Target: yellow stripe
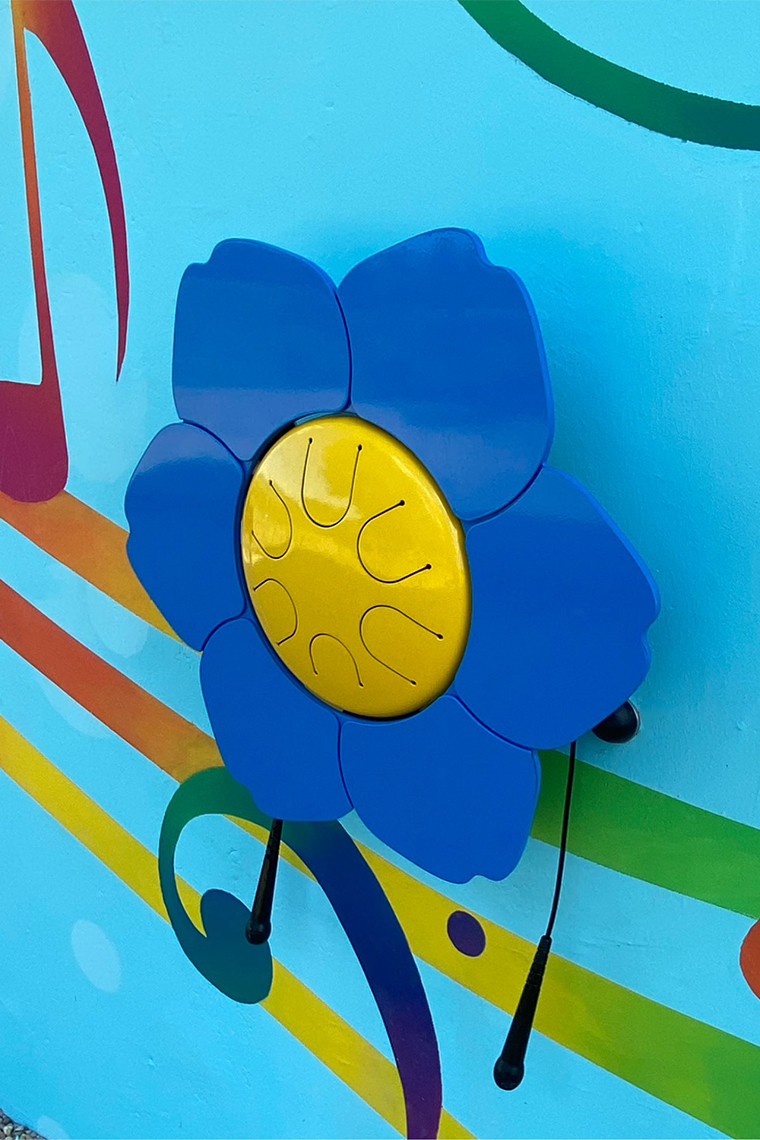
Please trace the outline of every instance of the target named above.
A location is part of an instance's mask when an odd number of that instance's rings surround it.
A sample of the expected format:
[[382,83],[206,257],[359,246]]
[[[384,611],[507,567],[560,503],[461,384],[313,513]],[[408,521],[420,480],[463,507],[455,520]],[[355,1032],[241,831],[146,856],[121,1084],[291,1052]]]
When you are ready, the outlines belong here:
[[[535,947],[533,943],[478,915],[479,920],[486,932],[486,950],[476,958],[463,955],[454,947],[447,933],[448,918],[456,907],[448,897],[418,880],[358,840],[354,841],[382,886],[406,934],[414,954],[456,982],[510,1014],[514,1012]],[[281,858],[313,880],[312,873],[295,852],[283,843]],[[269,831],[258,825],[235,818],[231,820],[265,846]],[[546,998],[557,956],[553,954],[541,1004],[542,1011],[549,1003]],[[557,1025],[547,1023],[541,1027],[548,1036],[557,1039]],[[568,963],[571,971],[587,972],[581,967]]]
[[[156,857],[60,771],[6,721],[0,717],[0,766],[15,782],[165,920],[169,922],[160,889]],[[275,962],[273,989],[261,1006],[374,1110],[402,1135],[405,1131],[405,1108],[397,1067],[279,962]],[[439,1136],[448,1140],[467,1140],[473,1136],[444,1109]],[[189,915],[200,926],[200,895],[181,878],[177,885]]]
[[[478,918],[486,933],[486,950],[476,958],[459,953],[448,936],[447,923],[452,911],[457,909],[449,898],[421,882],[360,842],[360,848],[389,898],[416,955],[453,980],[510,1014],[514,1012],[536,945],[480,916]],[[539,1010],[545,1010],[556,955],[551,956]],[[552,1038],[557,1039],[558,1024],[554,1021],[540,1027]],[[583,970],[571,964],[571,969]]]

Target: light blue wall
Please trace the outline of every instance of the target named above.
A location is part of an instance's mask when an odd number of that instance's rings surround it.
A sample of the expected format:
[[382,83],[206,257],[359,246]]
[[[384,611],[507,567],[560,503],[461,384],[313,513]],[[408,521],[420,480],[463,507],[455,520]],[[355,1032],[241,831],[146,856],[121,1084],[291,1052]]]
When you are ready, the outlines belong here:
[[[652,631],[653,666],[637,700],[645,726],[636,741],[620,751],[584,739],[583,758],[711,811],[760,827],[760,450],[760,154],[707,148],[657,135],[568,96],[507,55],[453,0],[293,2],[75,0],[115,139],[127,215],[132,298],[126,361],[115,386],[115,304],[105,208],[90,145],[67,89],[39,43],[28,43],[46,252],[71,464],[69,491],[122,525],[125,483],[151,436],[175,415],[169,390],[173,309],[181,272],[228,236],[262,239],[312,258],[337,279],[370,252],[434,226],[462,226],[480,233],[491,261],[514,268],[527,284],[543,329],[558,415],[552,461],[588,485],[640,550],[661,587],[664,611]],[[6,868],[0,893],[9,938],[0,943],[0,1014],[4,1055],[0,1104],[72,1136],[387,1136],[393,1130],[260,1010],[238,1007],[210,988],[182,956],[168,928],[1,773]],[[760,1008],[739,974],[736,954],[749,920],[571,857],[556,949],[572,960],[695,1017],[760,1043]],[[713,1130],[545,1039],[534,1041],[530,1079],[510,1098],[494,1089],[489,1071],[506,1026],[504,1015],[426,966],[424,975],[443,1053],[445,1105],[477,1136],[709,1136]],[[530,7],[565,35],[627,67],[695,91],[760,103],[760,6],[750,3],[599,3],[532,3]],[[0,643],[0,714],[153,850],[172,782]],[[193,656],[148,628],[0,522],[0,575],[68,631],[182,713],[205,727]],[[384,1032],[358,967],[316,888],[285,868],[277,907],[310,931],[309,954],[293,920],[279,922],[278,956],[386,1054]],[[522,866],[506,885],[477,881],[450,896],[527,937],[537,938],[545,918],[556,852],[532,840]],[[254,841],[231,867],[224,825],[193,826],[182,869],[197,887],[226,885],[249,898],[259,857]],[[97,990],[77,965],[70,934],[77,921],[99,925],[119,953],[120,988]],[[0,321],[0,370],[12,369],[20,331]],[[0,146],[12,149],[13,98],[0,103]],[[13,275],[26,273],[15,245]]]

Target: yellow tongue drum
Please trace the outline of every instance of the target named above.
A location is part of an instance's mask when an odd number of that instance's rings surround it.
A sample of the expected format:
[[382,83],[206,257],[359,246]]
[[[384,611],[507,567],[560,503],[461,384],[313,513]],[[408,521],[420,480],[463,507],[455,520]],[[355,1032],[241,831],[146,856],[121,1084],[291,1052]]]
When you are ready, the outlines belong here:
[[244,505],[241,534],[244,573],[254,609],[265,633],[283,663],[310,691],[335,708],[366,717],[389,718],[408,715],[430,703],[450,685],[464,650],[470,622],[470,582],[462,529],[430,474],[411,452],[385,431],[356,416],[340,415],[311,420],[292,429],[276,440],[255,469]]

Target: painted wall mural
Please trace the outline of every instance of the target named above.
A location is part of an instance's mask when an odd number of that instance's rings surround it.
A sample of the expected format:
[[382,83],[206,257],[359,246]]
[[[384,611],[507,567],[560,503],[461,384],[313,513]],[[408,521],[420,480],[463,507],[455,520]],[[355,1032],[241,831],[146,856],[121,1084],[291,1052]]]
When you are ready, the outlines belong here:
[[674,138],[731,149],[760,150],[760,107],[684,90],[627,69],[566,39],[519,0],[459,0],[465,8],[499,44],[551,82],[568,92],[633,123]]
[[50,4],[37,0],[11,0],[11,8],[27,217],[32,262],[41,365],[41,383],[0,381],[0,489],[15,498],[30,502],[49,498],[65,487],[68,461],[45,265],[38,177],[25,37],[30,32],[46,48],[73,96],[94,150],[105,195],[113,245],[118,313],[118,336],[117,377],[124,359],[129,298],[129,281],[124,210],[116,159],[108,123],[87,47],[71,0],[55,0]]
[[[9,833],[2,913],[11,917],[0,945],[0,1021],[4,1045],[3,1106],[50,1136],[755,1136],[760,1127],[759,810],[757,797],[758,633],[751,603],[760,517],[756,495],[758,199],[754,6],[699,2],[686,29],[676,4],[433,3],[243,4],[13,0],[0,8],[0,149],[8,154],[0,190],[13,226],[0,233],[15,292],[0,316],[0,788]],[[445,820],[450,843],[435,851],[328,804],[319,823],[285,822],[270,943],[251,945],[243,935],[277,799],[232,779],[225,732],[203,702],[194,622],[211,596],[173,619],[182,584],[146,577],[136,545],[140,457],[179,426],[171,395],[172,360],[180,415],[226,439],[248,467],[256,454],[238,413],[215,425],[191,374],[207,349],[184,350],[208,325],[193,311],[175,333],[175,304],[225,249],[293,251],[337,280],[413,234],[479,232],[491,262],[519,273],[538,311],[557,409],[553,462],[580,478],[629,534],[661,586],[665,609],[651,631],[653,669],[637,695],[643,731],[621,751],[589,736],[581,741],[563,902],[523,1085],[504,1094],[490,1076],[550,903],[567,776],[566,733],[523,742],[540,747],[541,793],[526,815],[510,878],[460,861],[494,837],[453,802]],[[458,515],[473,518],[460,475],[477,475],[478,464],[452,469],[452,484],[428,461]],[[533,577],[557,575],[567,562],[559,537],[537,553]],[[188,518],[151,539],[184,548]],[[39,383],[30,375],[30,329],[38,341]],[[315,410],[344,408],[344,390]]]

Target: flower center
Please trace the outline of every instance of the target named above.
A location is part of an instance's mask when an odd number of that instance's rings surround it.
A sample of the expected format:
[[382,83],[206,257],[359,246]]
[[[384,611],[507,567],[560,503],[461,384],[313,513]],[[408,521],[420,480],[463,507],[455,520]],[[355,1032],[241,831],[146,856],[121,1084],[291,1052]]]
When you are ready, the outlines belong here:
[[470,583],[462,528],[427,470],[408,449],[380,428],[351,414],[314,419],[289,430],[272,445],[253,473],[242,513],[241,538],[244,572],[253,607],[267,637],[285,666],[313,693],[335,708],[363,716],[388,718],[407,715],[429,704],[450,685],[465,647],[470,622]]

